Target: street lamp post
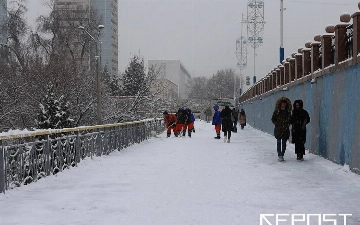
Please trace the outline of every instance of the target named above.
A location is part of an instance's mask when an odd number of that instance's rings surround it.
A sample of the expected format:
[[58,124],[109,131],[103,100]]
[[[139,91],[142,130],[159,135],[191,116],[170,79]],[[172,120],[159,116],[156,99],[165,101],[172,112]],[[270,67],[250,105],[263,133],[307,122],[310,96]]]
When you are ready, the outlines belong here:
[[[102,124],[101,101],[101,90],[100,86],[101,80],[100,82],[99,66],[99,62],[100,58],[98,52],[98,43],[100,43],[99,38],[99,37],[96,39],[82,26],[77,27],[82,30],[89,35],[92,40],[96,43],[96,57],[95,55],[96,63],[96,91],[97,109],[97,125]],[[99,29],[98,31],[100,35],[100,30],[104,28],[104,25],[99,25],[98,28]]]

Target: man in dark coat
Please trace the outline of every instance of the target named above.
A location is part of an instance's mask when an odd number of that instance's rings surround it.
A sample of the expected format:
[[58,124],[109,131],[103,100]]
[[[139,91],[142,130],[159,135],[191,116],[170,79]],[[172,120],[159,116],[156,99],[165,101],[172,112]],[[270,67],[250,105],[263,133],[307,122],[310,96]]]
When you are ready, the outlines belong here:
[[228,107],[230,106],[225,106],[225,108],[221,111],[220,116],[222,119],[222,130],[224,133],[224,142],[230,143],[231,133],[233,129],[233,119],[232,110]]
[[272,122],[275,126],[274,131],[274,135],[277,140],[277,150],[279,159],[277,160],[281,161],[284,161],[284,155],[286,148],[286,143],[289,138],[290,134],[289,125],[290,127],[291,107],[292,109],[291,103],[289,99],[285,97],[282,97],[276,101],[275,111],[273,113],[271,120]]
[[302,161],[303,161],[303,155],[305,155],[305,147],[304,145],[306,141],[306,125],[310,122],[310,118],[308,113],[307,111],[303,109],[303,101],[301,100],[295,100],[293,106],[294,107],[291,118],[290,117],[290,122],[292,126],[292,141],[295,145],[295,154],[297,154],[297,160]]

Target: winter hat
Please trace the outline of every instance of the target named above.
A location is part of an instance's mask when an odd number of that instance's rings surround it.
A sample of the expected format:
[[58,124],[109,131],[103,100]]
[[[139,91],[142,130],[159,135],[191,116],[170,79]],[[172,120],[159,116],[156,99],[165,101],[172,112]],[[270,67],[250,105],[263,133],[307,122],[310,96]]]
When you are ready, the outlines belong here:
[[163,115],[168,115],[168,113],[169,112],[165,111],[164,110]]
[[214,106],[215,107],[213,107],[215,111],[218,111],[219,107],[216,103]]

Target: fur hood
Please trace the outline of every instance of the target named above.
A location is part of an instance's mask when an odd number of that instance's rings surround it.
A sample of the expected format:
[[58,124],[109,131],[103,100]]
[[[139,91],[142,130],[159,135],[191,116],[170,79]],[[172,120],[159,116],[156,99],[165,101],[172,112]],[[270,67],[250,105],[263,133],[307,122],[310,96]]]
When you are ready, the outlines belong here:
[[288,98],[284,97],[282,97],[278,99],[275,106],[275,110],[280,110],[281,106],[281,102],[284,101],[287,103],[286,109],[289,113],[290,111],[291,113],[292,107],[291,101]]
[[297,102],[300,106],[300,109],[303,109],[303,101],[299,99],[300,100],[295,100],[293,104],[293,108],[295,109],[296,107],[295,106]]

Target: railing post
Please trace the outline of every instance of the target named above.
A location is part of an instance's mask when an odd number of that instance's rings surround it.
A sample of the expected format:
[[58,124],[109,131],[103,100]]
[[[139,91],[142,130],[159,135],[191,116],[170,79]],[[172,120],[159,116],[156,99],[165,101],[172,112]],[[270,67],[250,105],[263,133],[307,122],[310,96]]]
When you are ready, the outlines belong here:
[[314,72],[320,69],[319,61],[320,51],[320,43],[318,42],[315,42],[311,43],[311,74],[314,74]]
[[302,49],[303,55],[303,72],[302,76],[306,76],[310,74],[311,72],[311,43],[306,43],[306,48]]
[[281,79],[280,81],[281,76],[280,69],[278,68],[275,69],[276,73],[276,87],[281,86]]
[[289,78],[289,73],[290,75],[289,70],[289,63],[287,60],[284,64],[284,72],[285,80],[285,84],[288,84],[290,79]]
[[346,33],[347,29],[346,27],[350,24],[339,24],[335,26],[335,50],[336,48],[335,55],[335,65],[338,65],[340,61],[341,62],[345,60],[347,55],[346,46],[346,41],[347,37]]
[[289,70],[290,82],[294,81],[295,79],[295,58],[290,58],[289,63]]
[[276,89],[277,85],[277,75],[276,70],[273,70],[272,73],[272,89]]
[[360,12],[356,12],[351,16],[353,20],[353,62],[356,63],[357,63],[357,57],[360,52]]
[[283,65],[279,65],[280,73],[280,82],[281,86],[285,84],[285,80],[284,67]]
[[322,55],[322,70],[323,70],[327,67],[331,65],[332,61],[332,40],[333,34],[325,34],[321,36]]
[[46,176],[49,176],[51,173],[50,157],[51,151],[51,143],[50,136],[48,133],[46,136],[45,151],[44,150],[45,154],[45,160],[46,158],[45,165]]
[[5,155],[3,146],[3,142],[4,141],[0,140],[0,193],[4,193],[5,194],[6,185],[5,184],[5,163],[6,165],[5,159]]
[[[303,63],[302,61],[303,55],[299,53],[295,54],[295,79],[298,79],[302,77],[303,71]],[[302,49],[302,48],[298,50],[301,51],[302,51]]]

